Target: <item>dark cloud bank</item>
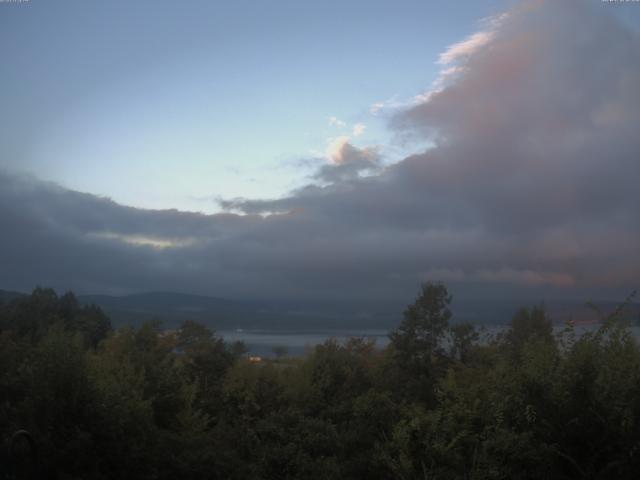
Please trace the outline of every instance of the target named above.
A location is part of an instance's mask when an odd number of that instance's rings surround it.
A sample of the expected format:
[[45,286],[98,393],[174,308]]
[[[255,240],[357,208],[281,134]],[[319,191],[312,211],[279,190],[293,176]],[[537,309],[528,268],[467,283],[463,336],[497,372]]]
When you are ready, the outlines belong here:
[[151,211],[122,206],[108,200],[6,172],[0,174],[0,285],[4,288],[29,289],[37,283],[86,292],[120,293],[150,290],[171,290],[234,298],[391,299],[412,297],[420,280],[437,279],[447,282],[459,296],[518,295],[533,298],[545,296],[618,295],[640,285],[640,155],[640,43],[637,33],[629,31],[586,2],[527,2],[487,27],[491,38],[481,46],[455,57],[456,73],[437,91],[391,118],[391,125],[401,137],[429,138],[434,146],[383,169],[377,151],[343,144],[338,162],[321,167],[313,183],[281,199],[259,201],[235,200],[222,203],[231,214],[206,215],[174,211]]

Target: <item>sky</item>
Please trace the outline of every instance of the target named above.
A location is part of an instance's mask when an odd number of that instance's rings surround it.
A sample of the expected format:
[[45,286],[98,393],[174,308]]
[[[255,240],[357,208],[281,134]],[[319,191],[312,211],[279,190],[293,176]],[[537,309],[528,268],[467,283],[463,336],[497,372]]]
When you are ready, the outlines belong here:
[[[69,188],[107,196],[124,204],[147,208],[177,208],[211,213],[219,210],[216,198],[235,196],[258,198],[284,195],[305,181],[304,160],[323,157],[333,138],[358,133],[358,144],[391,143],[382,114],[372,115],[371,106],[388,100],[404,101],[421,92],[438,74],[434,60],[441,49],[475,28],[478,19],[498,12],[503,2],[486,2],[464,8],[419,1],[386,2],[215,1],[35,1],[1,5],[0,34],[3,64],[12,66],[5,73],[2,103],[5,111],[16,112],[1,133],[10,167],[34,173]],[[402,145],[388,145],[390,159],[402,157]]]
[[271,2],[33,0],[0,3],[0,113],[0,288],[25,290],[39,284],[86,293],[125,293],[154,290],[174,290],[232,298],[380,299],[404,297],[424,280],[441,280],[465,297],[510,295],[531,298],[602,296],[617,298],[640,284],[638,193],[640,102],[640,2],[563,1],[385,2]]

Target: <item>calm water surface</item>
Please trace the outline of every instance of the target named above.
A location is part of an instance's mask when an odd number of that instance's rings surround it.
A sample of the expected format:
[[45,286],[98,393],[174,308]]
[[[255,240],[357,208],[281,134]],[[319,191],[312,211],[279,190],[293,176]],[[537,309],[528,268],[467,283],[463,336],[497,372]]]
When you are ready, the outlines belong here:
[[294,331],[244,330],[225,330],[217,332],[228,342],[241,341],[245,343],[250,354],[262,356],[274,356],[273,351],[274,347],[286,347],[290,356],[297,356],[305,354],[316,345],[324,342],[330,338],[335,338],[342,343],[351,337],[364,337],[375,340],[377,348],[384,347],[388,342],[388,330],[375,330],[358,330]]
[[[288,356],[298,356],[306,354],[316,345],[320,344],[331,338],[335,338],[340,342],[344,342],[351,337],[363,337],[374,340],[378,349],[386,346],[389,341],[388,336],[389,330],[381,329],[351,330],[320,330],[306,331],[284,330],[224,330],[217,332],[228,342],[241,341],[245,343],[251,355],[257,355],[267,357],[275,356],[273,349],[277,347],[286,347]],[[505,330],[504,326],[492,325],[494,326],[478,327],[483,342]],[[576,335],[580,336],[586,332],[595,330],[598,325],[575,326]],[[636,338],[640,340],[640,327],[635,326],[630,329]],[[558,334],[565,326],[557,326],[553,328]]]

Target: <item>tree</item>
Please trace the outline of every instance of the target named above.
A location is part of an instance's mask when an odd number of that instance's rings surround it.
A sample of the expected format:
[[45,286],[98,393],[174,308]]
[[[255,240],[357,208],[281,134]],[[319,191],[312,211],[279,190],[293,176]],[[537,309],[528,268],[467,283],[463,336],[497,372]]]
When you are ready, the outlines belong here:
[[398,328],[389,334],[390,340],[391,370],[388,374],[392,389],[398,394],[430,404],[435,400],[435,381],[438,372],[443,372],[445,368],[442,362],[435,358],[443,353],[438,346],[448,330],[448,323],[452,315],[449,307],[452,298],[444,284],[440,283],[427,282],[421,285],[421,290],[414,303],[408,306],[404,313],[404,319]]
[[272,351],[276,356],[279,359],[287,355],[288,353],[288,347],[281,345],[277,345],[272,348]]
[[514,353],[520,352],[524,345],[529,341],[534,339],[545,343],[549,343],[553,342],[553,330],[552,323],[543,306],[535,306],[532,308],[522,308],[518,310],[512,319],[509,330],[503,335],[507,345],[511,348]]
[[217,336],[214,331],[204,325],[187,319],[178,330],[176,346],[181,353],[180,360],[183,365],[188,378],[198,385],[198,405],[208,413],[213,414],[218,409],[221,396],[220,391],[225,374],[229,368],[233,365],[242,352],[242,344],[227,345],[222,338]]
[[0,309],[0,330],[10,330],[20,337],[28,338],[35,343],[41,340],[54,325],[62,324],[65,330],[72,333],[81,333],[86,343],[94,348],[111,333],[111,324],[109,319],[101,309],[94,305],[81,305],[73,293],[68,292],[59,298],[54,290],[37,287],[29,296],[19,297]]
[[448,328],[448,323],[452,315],[449,306],[453,298],[448,292],[446,286],[441,283],[427,282],[422,284],[420,293],[413,304],[409,305],[404,313],[404,319],[399,328],[390,334],[391,343],[395,351],[409,365],[413,364],[422,365],[429,362],[432,355],[438,347],[440,341],[446,333]]
[[450,330],[451,344],[451,356],[463,363],[467,361],[471,350],[475,342],[479,339],[479,335],[474,326],[469,323],[460,323],[452,326]]

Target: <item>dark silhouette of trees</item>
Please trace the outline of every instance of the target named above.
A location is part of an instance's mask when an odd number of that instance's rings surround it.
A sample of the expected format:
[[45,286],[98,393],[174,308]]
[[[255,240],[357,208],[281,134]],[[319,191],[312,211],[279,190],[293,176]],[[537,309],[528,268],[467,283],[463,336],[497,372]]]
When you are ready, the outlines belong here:
[[503,339],[514,357],[518,357],[524,350],[525,344],[533,342],[539,342],[547,344],[554,343],[552,323],[545,310],[542,306],[535,306],[531,308],[522,308],[517,311],[512,319],[508,329],[503,333]]
[[[427,283],[422,289],[384,350],[366,339],[328,340],[303,357],[251,363],[242,354],[242,345],[229,345],[206,326],[188,321],[175,331],[163,330],[157,321],[113,331],[99,308],[81,306],[71,293],[58,297],[52,290],[36,289],[32,295],[0,305],[0,441],[0,479],[36,473],[44,478],[201,479],[268,479],[561,478],[636,478],[640,467],[640,349],[619,308],[593,330],[580,335],[570,326],[557,333],[542,306],[519,310],[503,334],[481,342],[473,326],[451,322],[451,297],[443,284]],[[37,454],[38,466],[29,465],[29,455],[11,464],[8,446],[17,431],[26,431]]]
[[463,363],[467,362],[472,351],[479,339],[479,335],[474,326],[468,323],[461,323],[450,326],[450,354],[452,358],[458,360]]
[[277,356],[275,357],[279,359],[286,356],[289,352],[288,347],[287,347],[283,345],[278,345],[273,347],[272,352]]
[[399,327],[389,335],[391,343],[391,354],[396,368],[390,374],[399,382],[395,386],[395,390],[405,390],[408,395],[417,397],[427,402],[434,402],[435,379],[441,366],[436,357],[444,353],[441,347],[441,342],[446,336],[452,314],[450,308],[452,298],[444,284],[429,282],[422,284],[420,292],[414,303],[408,306],[404,313],[404,318]]
[[430,358],[439,346],[447,331],[452,314],[450,308],[452,298],[444,284],[427,282],[422,285],[420,293],[413,304],[409,305],[404,313],[404,319],[396,331],[391,333],[390,338],[396,352],[403,358],[403,362],[407,364],[415,364],[421,366],[429,362]]

